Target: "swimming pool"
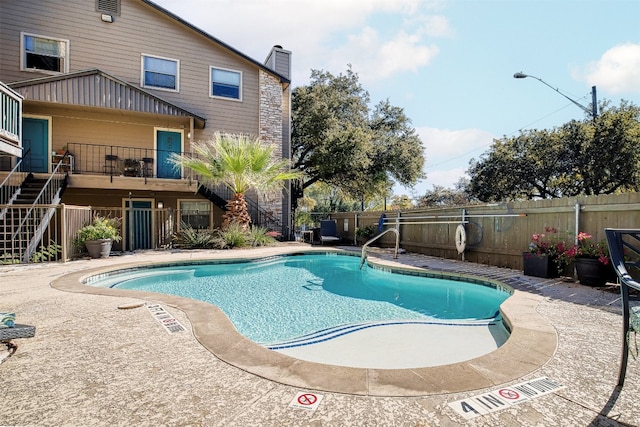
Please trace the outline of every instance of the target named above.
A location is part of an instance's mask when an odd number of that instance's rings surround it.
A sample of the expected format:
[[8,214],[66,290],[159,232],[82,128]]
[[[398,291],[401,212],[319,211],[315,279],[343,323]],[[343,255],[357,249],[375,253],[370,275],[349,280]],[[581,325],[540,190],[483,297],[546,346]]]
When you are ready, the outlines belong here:
[[[204,301],[218,306],[227,316],[241,334],[254,341],[276,350],[311,345],[366,329],[388,325],[406,325],[425,324],[456,326],[502,326],[499,305],[511,295],[509,289],[481,281],[476,283],[439,278],[432,273],[397,274],[389,269],[367,267],[359,270],[360,257],[332,253],[302,254],[229,262],[193,263],[132,269],[87,279],[92,286],[149,291],[181,296]],[[497,346],[503,345],[509,335],[506,330],[499,336],[493,335]]]
[[[138,303],[161,304],[174,316],[191,329],[189,334],[168,334],[166,344],[178,347],[193,343],[212,353],[218,360],[265,379],[305,390],[315,390],[369,396],[420,396],[477,390],[520,379],[547,364],[557,350],[558,336],[552,324],[540,314],[538,306],[545,298],[537,294],[514,289],[509,285],[533,280],[516,271],[407,253],[395,260],[382,251],[369,255],[368,265],[423,275],[489,283],[492,287],[508,289],[513,294],[499,306],[505,323],[510,332],[508,340],[498,348],[477,357],[457,362],[448,360],[446,364],[421,364],[419,358],[433,350],[442,352],[440,341],[435,346],[423,338],[432,336],[430,328],[418,337],[413,327],[388,326],[369,329],[320,344],[299,348],[314,354],[332,355],[337,347],[340,351],[358,350],[354,355],[360,363],[364,356],[387,357],[391,364],[378,367],[326,363],[283,351],[273,351],[241,335],[221,309],[214,305],[188,298],[164,294],[88,285],[89,281],[108,277],[117,271],[141,272],[148,267],[163,266],[181,266],[212,262],[231,262],[302,253],[348,252],[341,248],[309,247],[303,244],[253,249],[226,251],[182,251],[166,252],[148,251],[131,255],[78,262],[69,273],[52,280],[51,287],[57,291],[86,294],[88,305],[95,299],[107,298],[104,307],[135,307]],[[127,342],[125,324],[133,322],[140,328],[149,328],[149,334],[166,334],[147,310],[133,309],[112,314],[103,312],[113,318],[112,327],[123,331],[123,342],[153,351],[145,342]],[[412,367],[397,364],[398,356],[413,355]],[[395,343],[385,341],[389,337],[406,345],[404,349],[397,348]],[[176,363],[180,363],[181,350],[176,350]],[[466,347],[474,347],[474,343],[464,340]],[[371,339],[367,332],[374,332],[375,339]]]

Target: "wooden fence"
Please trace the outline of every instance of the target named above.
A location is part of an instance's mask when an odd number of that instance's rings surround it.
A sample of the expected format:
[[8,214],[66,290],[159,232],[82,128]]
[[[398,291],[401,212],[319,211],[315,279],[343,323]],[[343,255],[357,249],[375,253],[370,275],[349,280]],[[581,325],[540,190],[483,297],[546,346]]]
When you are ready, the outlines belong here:
[[84,250],[78,247],[74,243],[78,230],[92,221],[95,215],[120,220],[122,241],[112,245],[115,251],[143,249],[159,249],[171,247],[173,234],[177,231],[183,215],[188,215],[192,211],[178,210],[167,208],[118,208],[60,205],[35,205],[30,208],[40,213],[35,216],[42,219],[45,212],[52,212],[50,220],[45,226],[35,221],[21,228],[21,232],[15,231],[13,222],[3,221],[8,212],[15,211],[10,217],[19,219],[20,212],[26,209],[20,205],[0,205],[0,265],[34,262],[65,261],[75,258]]
[[[604,228],[631,228],[640,229],[640,193],[627,193],[618,195],[609,195],[489,204],[461,208],[419,209],[403,211],[331,213],[331,218],[337,220],[339,233],[344,240],[355,243],[355,228],[371,225],[377,227],[382,214],[386,214],[385,227],[398,227],[400,232],[400,247],[412,252],[452,259],[463,259],[477,263],[522,270],[522,252],[527,250],[533,233],[544,233],[546,226],[558,229],[558,235],[572,244],[578,231],[588,232],[598,240],[605,239]],[[457,252],[455,239],[456,227],[464,223],[466,234],[466,249],[462,255]],[[382,246],[394,246],[395,236],[390,233],[380,239]]]

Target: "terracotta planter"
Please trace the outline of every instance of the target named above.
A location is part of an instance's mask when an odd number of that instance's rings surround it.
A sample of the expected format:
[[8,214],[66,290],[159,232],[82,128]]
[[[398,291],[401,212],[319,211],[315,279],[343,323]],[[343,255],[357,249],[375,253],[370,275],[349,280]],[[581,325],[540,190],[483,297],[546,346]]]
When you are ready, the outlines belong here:
[[616,278],[615,272],[610,262],[606,265],[602,263],[596,258],[581,258],[579,257],[575,259],[574,263],[579,282],[583,285],[590,286],[604,286],[608,281],[615,282]]
[[112,246],[112,239],[102,239],[98,240],[85,241],[85,245],[90,257],[95,259],[98,258],[104,258],[109,257]]
[[529,252],[523,252],[523,270],[525,275],[544,278],[548,278],[559,277],[558,270],[553,258],[545,254],[540,255]]

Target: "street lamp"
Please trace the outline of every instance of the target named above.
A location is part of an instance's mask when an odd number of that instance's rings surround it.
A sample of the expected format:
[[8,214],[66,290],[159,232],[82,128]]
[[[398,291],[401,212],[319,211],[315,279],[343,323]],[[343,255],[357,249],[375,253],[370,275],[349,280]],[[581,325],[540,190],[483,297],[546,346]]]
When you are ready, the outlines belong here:
[[521,72],[517,72],[512,76],[517,79],[522,79],[528,77],[534,78],[544,84],[558,93],[567,99],[580,108],[588,114],[595,119],[597,116],[597,105],[596,86],[592,86],[592,109],[590,109],[564,94],[559,89],[552,86],[546,82],[539,78],[535,76],[525,74]]

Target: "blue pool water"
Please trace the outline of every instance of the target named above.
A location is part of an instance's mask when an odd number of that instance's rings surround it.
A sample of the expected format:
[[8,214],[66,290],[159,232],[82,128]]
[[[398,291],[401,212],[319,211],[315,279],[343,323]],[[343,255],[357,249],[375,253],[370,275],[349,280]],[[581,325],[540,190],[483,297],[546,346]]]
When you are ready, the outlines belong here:
[[149,291],[182,296],[208,302],[217,306],[227,315],[241,334],[258,343],[281,342],[335,326],[361,322],[387,320],[451,320],[494,319],[499,312],[499,305],[511,295],[508,291],[478,284],[393,273],[369,267],[359,270],[360,257],[332,254],[284,256],[249,262],[190,264],[169,267],[143,268],[111,275],[96,281],[90,279],[90,285]]

